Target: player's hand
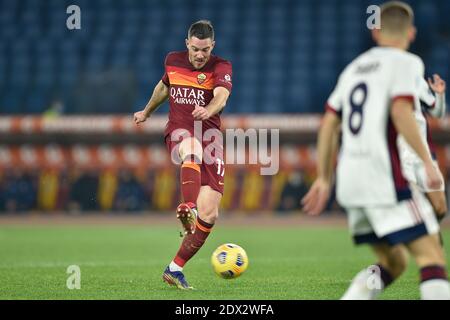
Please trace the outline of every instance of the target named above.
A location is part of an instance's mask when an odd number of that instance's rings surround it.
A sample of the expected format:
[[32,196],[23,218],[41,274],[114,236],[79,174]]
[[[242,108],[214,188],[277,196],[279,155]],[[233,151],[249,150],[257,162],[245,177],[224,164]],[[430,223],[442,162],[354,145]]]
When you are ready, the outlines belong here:
[[192,114],[195,120],[206,120],[210,117],[210,113],[209,112],[206,108],[195,105],[194,112],[193,110]]
[[303,206],[303,210],[310,215],[318,215],[324,210],[330,195],[330,183],[320,178],[318,178],[313,184],[307,194],[302,198],[301,202]]
[[137,111],[139,112],[134,113],[134,120],[135,124],[139,124],[140,123],[145,122],[148,117],[144,112],[143,110],[141,111]]
[[427,186],[431,189],[439,189],[441,186],[442,180],[437,168],[436,167],[431,161],[430,163],[426,164],[425,165],[425,169],[427,180]]
[[437,94],[441,94],[445,93],[446,89],[446,83],[443,79],[442,80],[438,74],[434,74],[433,77],[433,79],[429,78],[428,79],[428,83],[433,91]]

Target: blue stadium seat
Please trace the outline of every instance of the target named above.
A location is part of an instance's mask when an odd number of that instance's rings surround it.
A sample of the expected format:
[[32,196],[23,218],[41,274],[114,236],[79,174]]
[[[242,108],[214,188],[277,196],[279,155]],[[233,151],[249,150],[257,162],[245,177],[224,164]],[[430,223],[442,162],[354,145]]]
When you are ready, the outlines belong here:
[[0,102],[1,113],[6,114],[19,114],[24,112],[23,108],[23,97],[25,97],[25,89],[22,87],[12,87],[11,84],[5,89],[5,94],[0,97],[1,101]]
[[44,112],[49,107],[49,103],[48,98],[46,93],[42,91],[34,91],[29,94],[24,101],[25,111],[26,109],[27,114],[40,114]]
[[433,32],[437,29],[438,25],[438,9],[435,3],[431,1],[421,1],[419,5],[415,7],[415,23],[418,29],[422,32],[427,34]]
[[[277,1],[245,0],[194,0],[140,1],[132,0],[78,0],[74,2],[82,8],[82,30],[67,31],[65,10],[69,2],[57,0],[32,0],[14,1],[2,0],[0,4],[0,107],[3,112],[40,112],[53,93],[64,95],[66,100],[81,75],[97,75],[103,71],[122,70],[124,74],[132,73],[138,84],[134,108],[141,107],[149,99],[149,92],[162,75],[165,54],[171,51],[183,50],[187,28],[194,20],[202,18],[211,19],[215,26],[217,43],[214,53],[232,61],[234,72],[234,87],[227,112],[322,112],[322,103],[327,97],[343,67],[371,44],[370,34],[365,25],[368,16],[365,9],[371,4],[380,4],[384,0],[344,1],[326,0],[281,0]],[[448,78],[450,67],[450,51],[447,30],[450,30],[450,19],[446,18],[450,10],[450,1],[444,0],[429,1],[411,0],[415,10],[419,34],[413,49],[424,58],[427,74],[435,71]],[[77,113],[77,104],[72,102],[68,111]]]

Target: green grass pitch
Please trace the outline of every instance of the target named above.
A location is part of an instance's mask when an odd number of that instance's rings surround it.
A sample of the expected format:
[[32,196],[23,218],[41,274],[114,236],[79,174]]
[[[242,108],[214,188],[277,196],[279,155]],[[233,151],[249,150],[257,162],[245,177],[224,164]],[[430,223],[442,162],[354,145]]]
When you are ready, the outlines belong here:
[[[175,253],[180,243],[177,226],[174,221],[174,227],[159,226],[0,226],[0,299],[199,299],[281,299],[285,300],[300,299],[338,299],[344,292],[353,276],[364,267],[373,263],[374,259],[368,247],[354,247],[345,227],[297,227],[217,226],[201,251],[185,266],[185,275],[196,291],[181,291],[162,282],[162,272]],[[229,242],[239,244],[247,251],[250,263],[247,272],[238,279],[222,280],[214,274],[210,264],[210,255],[218,245]],[[408,271],[382,295],[381,299],[419,299],[417,269],[412,260]],[[65,285],[69,276],[66,272],[68,265],[78,265],[81,270],[81,289],[69,290]],[[450,230],[444,230],[444,239],[450,246]]]

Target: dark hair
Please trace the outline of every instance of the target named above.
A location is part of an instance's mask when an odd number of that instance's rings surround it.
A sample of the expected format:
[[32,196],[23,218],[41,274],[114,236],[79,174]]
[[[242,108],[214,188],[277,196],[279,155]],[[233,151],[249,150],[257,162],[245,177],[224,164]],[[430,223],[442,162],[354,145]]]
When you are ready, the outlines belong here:
[[206,20],[199,20],[191,25],[188,32],[188,39],[195,36],[197,38],[201,40],[209,38],[211,38],[211,40],[214,40],[214,29],[210,21]]

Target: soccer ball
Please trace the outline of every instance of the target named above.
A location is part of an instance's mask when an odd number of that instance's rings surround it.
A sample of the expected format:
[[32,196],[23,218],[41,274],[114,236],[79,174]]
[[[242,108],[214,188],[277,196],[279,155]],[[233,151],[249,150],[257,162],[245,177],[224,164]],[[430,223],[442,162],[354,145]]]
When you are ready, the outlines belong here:
[[227,243],[220,246],[214,251],[211,258],[211,262],[214,270],[217,275],[222,278],[226,279],[230,279],[239,277],[247,269],[249,261],[246,253],[244,249],[238,245],[234,244]]

